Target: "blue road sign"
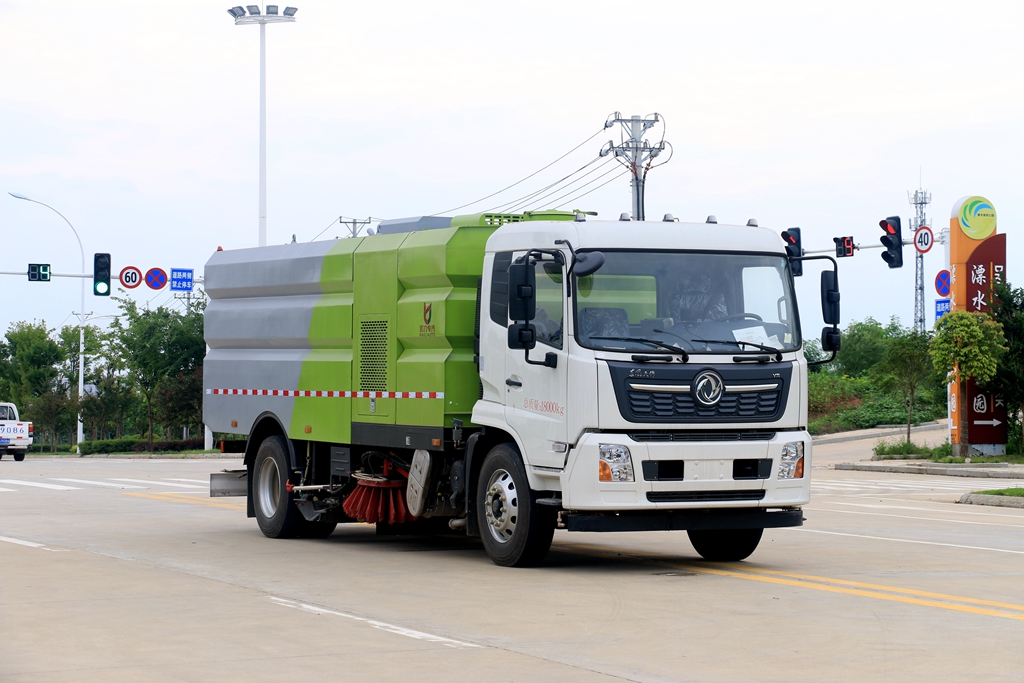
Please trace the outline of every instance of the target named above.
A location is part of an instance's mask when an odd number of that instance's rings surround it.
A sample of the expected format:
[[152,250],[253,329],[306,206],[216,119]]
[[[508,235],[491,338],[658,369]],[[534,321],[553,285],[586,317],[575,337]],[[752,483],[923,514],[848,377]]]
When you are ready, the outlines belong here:
[[193,290],[194,273],[194,269],[178,269],[172,268],[170,272],[170,287],[171,291],[180,291],[189,292]]
[[951,290],[951,278],[950,271],[946,270],[942,270],[937,275],[935,281],[935,288],[940,297],[948,297]]
[[936,321],[945,314],[951,312],[951,304],[950,299],[935,299],[935,319]]

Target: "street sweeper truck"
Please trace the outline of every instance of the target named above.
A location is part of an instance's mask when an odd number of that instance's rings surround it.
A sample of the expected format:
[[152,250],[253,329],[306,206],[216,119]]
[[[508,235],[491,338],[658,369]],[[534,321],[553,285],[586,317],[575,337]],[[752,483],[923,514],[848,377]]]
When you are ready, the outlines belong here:
[[480,538],[488,555],[501,566],[538,564],[548,551],[555,529],[592,532],[686,530],[697,553],[711,560],[738,561],[753,553],[765,528],[799,526],[810,492],[811,440],[807,432],[807,371],[793,278],[810,258],[831,260],[822,273],[823,348],[838,350],[839,293],[834,259],[803,255],[768,228],[711,223],[599,221],[580,211],[391,219],[370,236],[216,252],[206,264],[204,422],[215,431],[247,436],[243,470],[213,474],[210,495],[246,495],[248,512],[268,538],[325,537],[340,523],[369,522],[385,533],[442,527]]

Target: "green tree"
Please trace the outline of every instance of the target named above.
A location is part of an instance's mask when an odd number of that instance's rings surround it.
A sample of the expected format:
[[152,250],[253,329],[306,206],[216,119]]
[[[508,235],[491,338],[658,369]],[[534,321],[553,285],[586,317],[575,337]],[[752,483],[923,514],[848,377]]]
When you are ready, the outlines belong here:
[[[123,315],[112,324],[113,345],[117,356],[124,364],[133,382],[142,395],[146,406],[147,432],[150,447],[154,439],[155,410],[158,406],[156,399],[162,383],[183,374],[189,375],[202,365],[205,349],[202,307],[194,307],[184,314],[162,307],[152,310],[140,309],[132,299],[117,299]],[[170,411],[176,415],[187,411],[187,405],[195,401],[195,397],[190,394],[181,396],[175,395],[169,400],[180,401],[186,405]],[[198,390],[201,399],[201,384]]]
[[843,331],[842,344],[836,360],[837,368],[842,374],[854,377],[865,376],[883,357],[890,341],[902,333],[902,329],[897,318],[892,318],[886,327],[869,316],[864,321],[852,323]]
[[47,394],[52,391],[54,382],[60,374],[58,366],[64,359],[60,346],[52,339],[44,322],[19,322],[11,325],[6,334],[8,361],[5,374],[8,382],[9,400],[22,407],[27,405],[32,398]]
[[[966,397],[966,382],[971,379],[981,384],[985,384],[996,376],[999,360],[1006,350],[1004,333],[1001,325],[986,314],[959,310],[944,315],[935,324],[935,334],[930,345],[930,351],[935,369],[945,375],[948,382],[959,382],[959,397]],[[967,455],[963,440],[967,432],[965,423],[961,420],[958,431],[962,442],[956,445],[955,455],[962,457]],[[965,413],[962,406],[957,406],[958,416]]]
[[875,367],[878,385],[884,390],[899,393],[902,397],[907,413],[907,444],[911,439],[911,428],[916,396],[922,385],[933,371],[933,364],[929,353],[930,335],[910,329],[891,339],[888,344],[881,362]]
[[1014,288],[1008,283],[996,282],[994,286],[994,296],[992,308],[992,318],[1001,325],[1006,341],[1007,351],[1000,357],[997,372],[989,387],[998,395],[1002,395],[1006,402],[1007,410],[1012,422],[1021,428],[1022,432],[1017,443],[1019,455],[1024,453],[1024,392],[1024,289]]

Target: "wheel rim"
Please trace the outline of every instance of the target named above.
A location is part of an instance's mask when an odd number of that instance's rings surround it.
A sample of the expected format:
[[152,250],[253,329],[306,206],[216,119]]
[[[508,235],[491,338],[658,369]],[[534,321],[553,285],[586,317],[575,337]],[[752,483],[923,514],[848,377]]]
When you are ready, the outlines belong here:
[[511,540],[514,534],[518,520],[518,495],[512,475],[504,469],[499,469],[492,474],[488,482],[484,503],[485,515],[489,531],[493,538],[500,543],[506,543]]
[[260,508],[266,518],[271,518],[276,514],[280,501],[280,484],[281,478],[277,463],[273,458],[266,458],[262,463],[258,477],[258,497]]

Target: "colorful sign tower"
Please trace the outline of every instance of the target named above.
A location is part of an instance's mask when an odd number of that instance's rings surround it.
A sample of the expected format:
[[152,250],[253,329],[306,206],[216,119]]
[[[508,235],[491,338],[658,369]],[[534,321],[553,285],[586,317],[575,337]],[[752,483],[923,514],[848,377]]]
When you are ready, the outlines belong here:
[[[950,261],[951,307],[953,311],[962,310],[989,313],[991,307],[992,281],[1004,281],[1006,264],[1006,235],[997,233],[996,212],[991,202],[979,195],[960,198],[954,205],[950,221]],[[1007,437],[1007,413],[1004,399],[978,387],[972,379],[966,383],[966,396],[961,396],[961,383],[950,384],[949,412],[951,424],[950,436],[952,444],[969,444],[985,454],[1004,454]],[[960,434],[962,425],[967,428]]]

